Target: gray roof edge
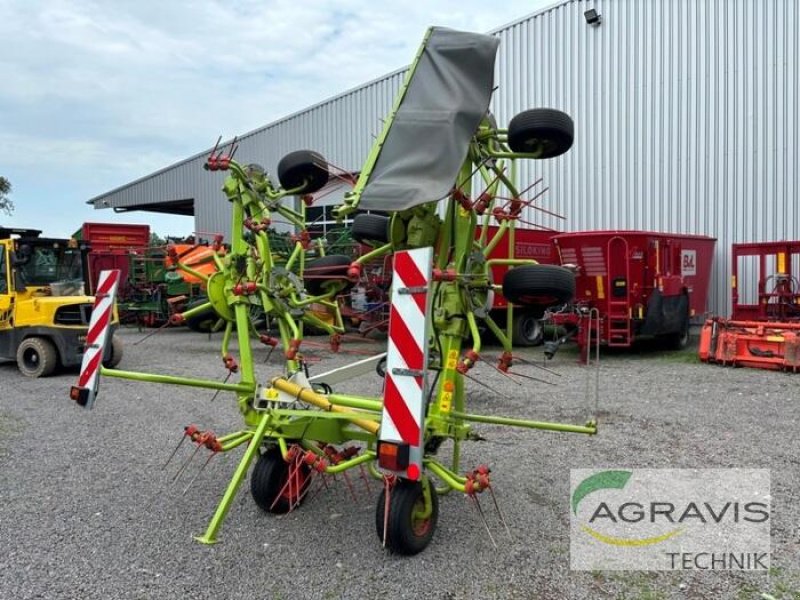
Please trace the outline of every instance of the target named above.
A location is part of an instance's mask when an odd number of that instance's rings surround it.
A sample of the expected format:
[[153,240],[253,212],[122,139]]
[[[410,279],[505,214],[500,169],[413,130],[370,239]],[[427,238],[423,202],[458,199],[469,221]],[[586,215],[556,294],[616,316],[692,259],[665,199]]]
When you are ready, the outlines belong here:
[[[408,64],[389,73],[353,87],[345,91],[273,121],[236,137],[238,141],[263,132],[291,120],[360,91],[390,79],[407,70]],[[95,204],[99,200],[103,199],[143,182],[156,177],[166,172],[180,167],[209,154],[213,148],[209,148],[122,185],[87,200],[86,204]],[[488,32],[487,35],[496,35],[523,22],[537,17],[568,4],[582,0],[560,0],[550,5],[514,20]],[[223,148],[231,143],[232,138],[220,142],[219,147]]]

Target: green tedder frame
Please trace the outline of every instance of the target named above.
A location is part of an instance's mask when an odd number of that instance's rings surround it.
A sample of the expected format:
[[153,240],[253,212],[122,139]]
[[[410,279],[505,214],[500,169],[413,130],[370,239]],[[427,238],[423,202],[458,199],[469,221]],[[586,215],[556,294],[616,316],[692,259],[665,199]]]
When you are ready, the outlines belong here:
[[[485,109],[477,130],[472,129],[465,155],[447,196],[378,215],[357,214],[417,69],[433,31],[427,35],[354,189],[337,209],[339,217],[355,213],[353,228],[374,247],[369,253],[355,260],[329,256],[308,261],[303,202],[299,211],[286,206],[284,199],[314,193],[327,181],[327,165],[317,153],[302,151],[286,155],[277,169],[281,186],[275,186],[260,167],[239,165],[229,154],[212,152],[205,168],[229,172],[222,189],[232,208],[230,251],[216,258],[218,272],[208,279],[209,304],[225,322],[221,352],[225,368],[238,375],[238,383],[105,369],[104,376],[196,387],[233,393],[244,422],[244,429],[221,437],[188,426],[185,436],[215,453],[245,446],[244,454],[204,534],[197,540],[213,544],[240,485],[254,463],[250,486],[256,503],[269,512],[287,512],[302,502],[314,473],[334,474],[364,468],[384,483],[377,509],[378,534],[391,551],[410,555],[423,549],[432,537],[438,511],[437,495],[456,490],[472,496],[491,487],[487,467],[464,471],[460,464],[460,444],[471,437],[471,423],[486,423],[593,435],[597,429],[594,418],[583,424],[554,423],[471,413],[467,408],[466,381],[482,350],[482,323],[501,342],[502,350],[497,369],[505,373],[515,364],[509,331],[513,309],[509,301],[508,329],[500,328],[489,315],[493,293],[503,292],[513,302],[541,308],[571,299],[575,281],[566,269],[529,260],[489,260],[488,255],[500,244],[506,244],[513,257],[515,225],[527,204],[516,185],[515,160],[550,158],[567,151],[572,143],[572,122],[565,114],[548,109],[521,112],[507,129],[499,129]],[[374,372],[382,357],[366,359],[327,374],[309,377],[302,349],[304,323],[329,332],[335,349],[344,330],[336,299],[370,260],[402,249],[433,247],[428,369],[433,381],[425,393],[423,469],[417,482],[394,476],[379,464],[379,441],[383,399],[334,392],[336,382]],[[266,229],[274,212],[296,225],[300,234],[287,264],[275,265]],[[255,374],[252,342],[283,348],[286,369],[268,381],[260,381]],[[260,307],[277,324],[280,340],[259,333],[250,321],[252,307]],[[310,310],[313,304],[326,306],[335,317],[333,323],[319,318]],[[492,265],[511,266],[502,284],[492,281]],[[452,441],[452,454],[446,462],[436,456],[444,441]],[[229,347],[234,333],[238,340],[238,362]],[[208,309],[200,306],[182,316]],[[490,232],[490,223],[500,224],[495,232]]]

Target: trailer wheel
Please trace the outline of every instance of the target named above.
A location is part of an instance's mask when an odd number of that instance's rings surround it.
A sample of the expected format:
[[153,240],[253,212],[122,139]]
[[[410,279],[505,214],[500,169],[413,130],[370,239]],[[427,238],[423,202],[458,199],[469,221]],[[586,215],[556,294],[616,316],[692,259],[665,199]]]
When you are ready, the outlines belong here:
[[690,325],[688,315],[680,332],[673,333],[662,336],[663,344],[666,349],[671,350],[675,350],[677,351],[686,349],[689,345],[690,339]]
[[512,303],[529,307],[528,313],[536,318],[541,318],[546,308],[550,306],[567,303],[575,296],[575,278],[573,273],[566,268],[555,265],[536,264],[519,266],[509,270],[504,277],[503,284],[503,294]]
[[327,184],[329,177],[327,161],[317,152],[306,150],[299,150],[285,155],[278,164],[278,178],[282,187],[288,190],[294,190],[299,194],[311,194],[319,190]]
[[321,295],[336,287],[343,289],[352,285],[347,278],[347,270],[352,261],[349,257],[342,255],[330,255],[313,260],[306,265],[304,276],[304,283],[306,291],[313,296]]
[[[393,553],[405,555],[414,555],[426,548],[433,537],[437,524],[439,507],[437,494],[429,478],[426,483],[429,487],[432,504],[430,516],[420,517],[425,507],[422,483],[408,480],[401,480],[391,489],[388,520],[386,522],[386,547]],[[385,513],[385,488],[379,495],[376,510],[376,531],[379,538],[383,542]]]
[[512,327],[512,341],[515,346],[536,346],[541,344],[544,336],[542,320],[539,316],[527,311],[519,311],[518,315],[515,311]]
[[39,337],[30,337],[23,340],[20,344],[17,350],[16,357],[19,370],[25,376],[34,378],[45,377],[53,373],[57,363],[57,352],[55,347],[51,341],[45,338]]
[[251,494],[258,507],[266,512],[276,514],[285,514],[302,502],[306,491],[311,482],[310,469],[307,465],[302,464],[294,475],[296,479],[291,485],[286,484],[289,480],[290,468],[277,449],[271,449],[265,453],[260,455],[252,470],[250,482]]
[[105,368],[115,368],[120,363],[123,356],[123,345],[121,340],[115,335],[113,335],[111,341],[110,357],[102,363]]
[[[184,324],[191,330],[198,333],[211,333],[219,320],[219,316],[210,305],[209,308],[201,313],[185,319]],[[184,310],[187,311],[209,302],[208,298],[202,298],[189,302]]]
[[572,145],[574,137],[574,126],[572,118],[562,111],[546,108],[539,108],[524,111],[516,115],[510,122],[508,128],[508,144],[513,152],[536,154],[536,158],[543,159],[556,157],[568,151]]
[[351,228],[351,234],[354,240],[361,243],[372,246],[377,246],[385,244],[389,241],[389,236],[390,218],[383,215],[361,213],[354,216]]

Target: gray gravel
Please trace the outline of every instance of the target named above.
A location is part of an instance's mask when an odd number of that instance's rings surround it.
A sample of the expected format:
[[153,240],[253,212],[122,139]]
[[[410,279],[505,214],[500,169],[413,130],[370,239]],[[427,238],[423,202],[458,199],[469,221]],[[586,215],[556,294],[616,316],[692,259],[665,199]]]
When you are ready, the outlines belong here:
[[[483,503],[501,549],[495,550],[466,498],[455,493],[442,497],[439,528],[428,550],[413,558],[400,558],[384,553],[375,534],[374,505],[379,489],[373,482],[368,496],[359,480],[355,502],[342,481],[289,515],[278,517],[262,514],[242,487],[215,546],[203,546],[191,538],[203,532],[242,452],[215,458],[188,493],[181,495],[188,478],[170,482],[178,463],[160,470],[188,422],[223,433],[242,426],[231,396],[188,388],[104,379],[96,408],[89,413],[67,399],[75,373],[35,381],[21,376],[12,363],[0,364],[0,595],[4,599],[53,598],[473,598],[757,598],[763,590],[785,598],[800,598],[800,439],[797,434],[800,375],[701,365],[689,355],[643,352],[605,357],[602,365],[600,435],[593,437],[486,426],[476,428],[487,440],[466,445],[463,465],[491,464],[498,498],[514,535],[509,542],[486,497]],[[772,575],[725,573],[572,572],[569,568],[568,501],[570,467],[747,467],[771,469],[773,506]],[[549,364],[562,375],[554,388],[528,382],[519,387],[484,364],[472,372],[493,390],[469,382],[471,411],[580,423],[591,410],[585,395],[585,372],[567,351]],[[165,331],[136,346],[141,333],[125,329],[123,369],[224,378],[218,352],[219,340],[181,330]],[[341,390],[375,395],[382,385],[376,375],[344,385]],[[344,364],[354,356],[314,350],[321,360],[313,370]],[[263,379],[278,373],[277,356],[258,370]],[[541,351],[533,348],[520,354],[539,359]],[[186,443],[178,456],[183,459],[191,452]],[[202,462],[196,458],[189,470],[193,473]],[[349,344],[350,351],[370,346]],[[490,347],[485,356],[500,354]]]

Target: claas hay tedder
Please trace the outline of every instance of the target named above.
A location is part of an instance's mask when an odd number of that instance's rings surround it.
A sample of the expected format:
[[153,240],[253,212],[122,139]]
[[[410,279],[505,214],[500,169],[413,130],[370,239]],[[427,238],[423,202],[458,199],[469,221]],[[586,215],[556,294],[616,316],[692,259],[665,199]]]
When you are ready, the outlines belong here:
[[[518,361],[512,354],[511,336],[489,316],[494,291],[501,291],[511,302],[542,315],[548,306],[569,302],[575,291],[574,275],[562,267],[513,258],[499,259],[508,269],[501,284],[492,281],[492,252],[501,242],[513,248],[515,223],[529,202],[523,199],[514,182],[516,159],[548,159],[567,152],[573,141],[572,119],[556,109],[534,109],[516,115],[507,129],[499,129],[488,110],[493,88],[494,63],[499,39],[434,27],[428,31],[390,113],[352,191],[336,210],[339,217],[354,215],[353,229],[373,246],[372,251],[356,260],[330,255],[305,264],[306,249],[301,236],[287,265],[273,265],[266,228],[271,213],[278,212],[303,229],[303,214],[283,206],[282,198],[313,193],[328,181],[328,164],[316,152],[296,151],[283,158],[278,167],[279,187],[259,167],[239,165],[229,153],[212,152],[205,168],[229,172],[222,188],[234,212],[229,252],[218,260],[218,272],[208,280],[209,303],[225,322],[221,358],[239,382],[223,382],[101,369],[103,375],[149,382],[194,386],[233,393],[246,427],[221,438],[189,426],[185,437],[217,454],[244,445],[244,454],[205,532],[198,540],[213,544],[238,489],[250,469],[250,490],[255,503],[269,513],[286,513],[305,501],[312,478],[364,468],[383,484],[376,505],[376,532],[386,548],[401,555],[423,551],[435,533],[439,495],[456,489],[477,502],[479,493],[492,490],[488,466],[462,470],[459,445],[472,437],[472,422],[589,434],[597,433],[594,417],[584,424],[553,423],[470,413],[467,409],[466,383],[482,351],[482,330],[489,329],[503,347],[496,368],[506,374]],[[311,324],[335,337],[342,332],[341,320],[321,321],[309,307],[318,303],[336,310],[335,296],[358,278],[363,266],[376,257],[393,255],[394,271],[387,352],[326,373],[309,375],[303,352],[303,324]],[[283,349],[286,370],[265,381],[256,375],[251,342],[255,340]],[[384,375],[383,397],[366,397],[335,392],[336,384],[377,370]],[[280,339],[263,339],[248,319],[252,305],[258,305],[277,323]],[[452,442],[452,455],[445,461],[436,454],[445,441]],[[93,390],[75,388],[71,396],[84,403]],[[235,333],[238,341],[238,360],[228,344]]]

